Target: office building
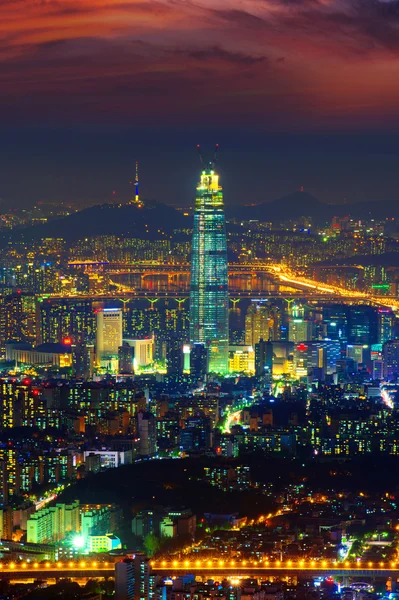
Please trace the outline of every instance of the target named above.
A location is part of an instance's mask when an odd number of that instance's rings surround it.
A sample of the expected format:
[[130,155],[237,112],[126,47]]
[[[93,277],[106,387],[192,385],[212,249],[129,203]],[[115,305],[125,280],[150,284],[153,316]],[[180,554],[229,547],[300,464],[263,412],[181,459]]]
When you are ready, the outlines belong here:
[[229,316],[228,293],[227,254],[225,221],[222,189],[219,183],[219,175],[214,171],[215,164],[211,161],[202,172],[197,189],[195,206],[191,261],[190,300],[190,340],[191,344],[202,343],[208,348],[208,372],[227,373],[228,369]]
[[388,341],[393,339],[394,335],[394,323],[395,317],[392,311],[388,309],[383,308],[379,308],[377,312],[378,322],[378,343],[383,344]]
[[255,375],[258,377],[264,377],[271,378],[273,370],[273,345],[270,341],[266,341],[261,338],[255,345]]
[[138,421],[139,445],[139,452],[141,456],[152,456],[156,454],[157,448],[156,425],[156,420],[153,414],[149,412],[142,412],[140,411],[137,416]]
[[123,342],[122,346],[120,346],[118,350],[119,368],[119,373],[129,375],[133,375],[134,371],[134,347],[130,346],[127,342]]
[[139,339],[123,339],[123,343],[128,345],[133,348],[134,352],[134,359],[133,363],[134,367],[134,372],[141,368],[149,366],[153,362],[154,358],[154,340],[151,336],[151,338]]
[[122,310],[117,308],[105,308],[97,311],[96,350],[97,364],[101,366],[110,367],[114,370],[117,370],[117,365],[119,348],[122,346]]
[[115,600],[134,600],[135,597],[134,592],[135,585],[134,568],[134,560],[131,558],[127,558],[115,563]]
[[190,376],[198,380],[202,380],[206,377],[207,369],[207,349],[204,343],[194,343],[191,348],[190,355]]
[[289,321],[289,329],[288,338],[290,342],[298,343],[301,342],[310,341],[312,338],[312,322],[300,318],[296,318]]
[[170,377],[180,377],[183,373],[184,364],[183,359],[183,345],[179,335],[177,334],[171,336],[167,343],[166,363],[167,369],[167,375]]
[[245,318],[245,344],[253,347],[262,339],[266,341],[271,340],[280,340],[281,314],[276,306],[270,305],[267,303],[257,303],[253,302],[248,309]]
[[367,306],[355,305],[348,308],[348,340],[349,344],[360,345],[367,345],[369,346],[378,342],[378,321],[377,312],[374,307]]
[[384,343],[382,352],[383,356],[384,372],[384,378],[388,381],[392,380],[396,381],[399,375],[399,340],[392,340]]

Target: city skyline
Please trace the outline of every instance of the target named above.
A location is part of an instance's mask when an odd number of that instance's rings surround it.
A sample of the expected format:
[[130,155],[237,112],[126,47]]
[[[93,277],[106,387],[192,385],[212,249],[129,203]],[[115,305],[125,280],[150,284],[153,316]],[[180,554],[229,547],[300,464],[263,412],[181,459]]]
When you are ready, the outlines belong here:
[[399,334],[399,0],[4,0],[0,5],[0,561],[0,600],[399,600]]

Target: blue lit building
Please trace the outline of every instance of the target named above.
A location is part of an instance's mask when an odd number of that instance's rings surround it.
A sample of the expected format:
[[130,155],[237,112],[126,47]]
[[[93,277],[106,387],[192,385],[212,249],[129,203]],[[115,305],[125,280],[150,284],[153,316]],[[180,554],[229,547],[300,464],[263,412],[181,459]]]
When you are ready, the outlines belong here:
[[190,306],[190,340],[191,344],[202,343],[208,348],[208,372],[227,373],[228,369],[228,343],[229,339],[228,320],[228,281],[226,236],[222,189],[219,184],[219,176],[214,170],[213,161],[202,172],[197,188],[194,218],[191,261]]

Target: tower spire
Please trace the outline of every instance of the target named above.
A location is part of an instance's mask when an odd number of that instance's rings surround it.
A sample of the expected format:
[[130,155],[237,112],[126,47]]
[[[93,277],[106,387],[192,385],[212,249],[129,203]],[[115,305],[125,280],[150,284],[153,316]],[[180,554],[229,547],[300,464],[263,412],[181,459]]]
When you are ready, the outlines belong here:
[[135,167],[136,165],[135,174],[135,203],[138,204],[139,204],[139,183],[138,166],[138,162],[136,159]]
[[[137,160],[136,159],[135,166],[135,175],[134,184],[135,190],[134,195],[128,203],[129,204],[133,204],[137,206],[138,208],[142,208],[143,207],[143,203],[140,199],[139,192],[139,169],[138,171],[139,164]],[[134,182],[130,182],[131,184]]]

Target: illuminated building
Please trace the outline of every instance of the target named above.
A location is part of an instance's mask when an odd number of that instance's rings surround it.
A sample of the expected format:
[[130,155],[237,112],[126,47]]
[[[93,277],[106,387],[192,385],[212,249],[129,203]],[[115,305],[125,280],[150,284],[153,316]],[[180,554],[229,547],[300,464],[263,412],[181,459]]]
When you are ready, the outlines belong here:
[[312,323],[306,320],[296,318],[289,321],[289,329],[288,338],[290,342],[298,343],[301,342],[308,341],[312,339]]
[[154,341],[153,338],[148,339],[124,339],[122,343],[126,343],[134,349],[134,369],[135,371],[140,368],[149,366],[153,361]]
[[366,352],[368,348],[369,347],[358,344],[354,345],[349,343],[346,347],[346,354],[347,358],[353,359],[355,361],[359,364],[363,363],[365,360],[366,356]]
[[347,312],[347,307],[343,305],[334,305],[332,306],[327,306],[323,307],[323,323],[325,328],[324,333],[326,338],[332,340],[339,341],[343,343],[347,342],[348,323]]
[[166,358],[167,360],[167,375],[173,377],[180,377],[183,373],[183,346],[180,337],[177,335],[173,335],[168,343]]
[[339,342],[329,341],[310,341],[305,343],[301,343],[296,346],[294,350],[294,366],[295,372],[298,377],[304,377],[308,375],[313,376],[315,379],[324,380],[325,376],[336,372],[336,363],[340,360],[341,354]]
[[229,333],[228,329],[229,319],[226,233],[222,189],[219,184],[219,176],[214,170],[214,160],[202,171],[200,181],[197,187],[192,244],[190,292],[190,340],[191,344],[204,343],[208,349],[208,372],[228,373],[228,349]]
[[276,340],[280,339],[281,316],[276,307],[273,307],[266,304],[252,303],[248,309],[245,318],[245,344],[254,347],[258,343],[261,338],[266,341],[271,340]]
[[122,548],[121,540],[118,537],[111,533],[110,534],[89,536],[88,545],[88,549],[90,553],[105,552],[110,552],[114,550]]
[[93,344],[81,343],[71,344],[72,354],[72,374],[75,379],[91,379],[93,376],[93,372],[95,360],[95,352]]
[[6,355],[9,360],[14,361],[19,365],[21,364],[43,366],[50,365],[62,368],[72,366],[72,353],[70,344],[54,343],[45,343],[33,348],[29,348],[21,349],[17,347],[16,348],[11,344],[6,346]]
[[119,349],[122,345],[122,310],[117,308],[104,308],[97,312],[96,352],[97,364],[103,366],[107,367],[111,364],[111,369],[115,370],[113,363],[117,362]]
[[149,600],[151,591],[150,562],[148,558],[142,553],[136,552],[131,559],[126,559],[115,564],[115,600]]
[[61,342],[66,338],[70,337],[74,343],[89,341],[94,335],[96,324],[96,316],[93,310],[93,301],[89,299],[69,298],[39,298],[37,305],[37,343],[52,343]]
[[115,563],[115,600],[134,600],[135,596],[134,594],[135,586],[135,578],[134,559],[126,558]]
[[119,508],[114,505],[82,505],[80,513],[81,525],[81,535],[86,544],[90,536],[95,535],[105,535],[119,528],[121,516],[121,512]]
[[399,373],[399,340],[392,340],[384,343],[383,348],[383,356],[384,372],[384,376],[386,380],[397,380]]
[[373,307],[367,306],[356,306],[350,306],[348,310],[348,340],[349,344],[353,344],[370,345],[378,342],[378,323],[377,312]]
[[378,317],[378,343],[383,344],[393,338],[393,333],[394,321],[395,317],[392,311],[388,309],[379,308],[377,313]]
[[229,351],[229,372],[234,373],[244,373],[253,374],[255,371],[255,357],[254,348],[251,346],[230,346]]
[[31,515],[27,522],[27,539],[28,543],[43,544],[57,542],[63,540],[69,531],[73,531],[72,526],[76,526],[79,522],[79,503],[75,501],[72,505],[58,504],[49,508],[44,508]]

